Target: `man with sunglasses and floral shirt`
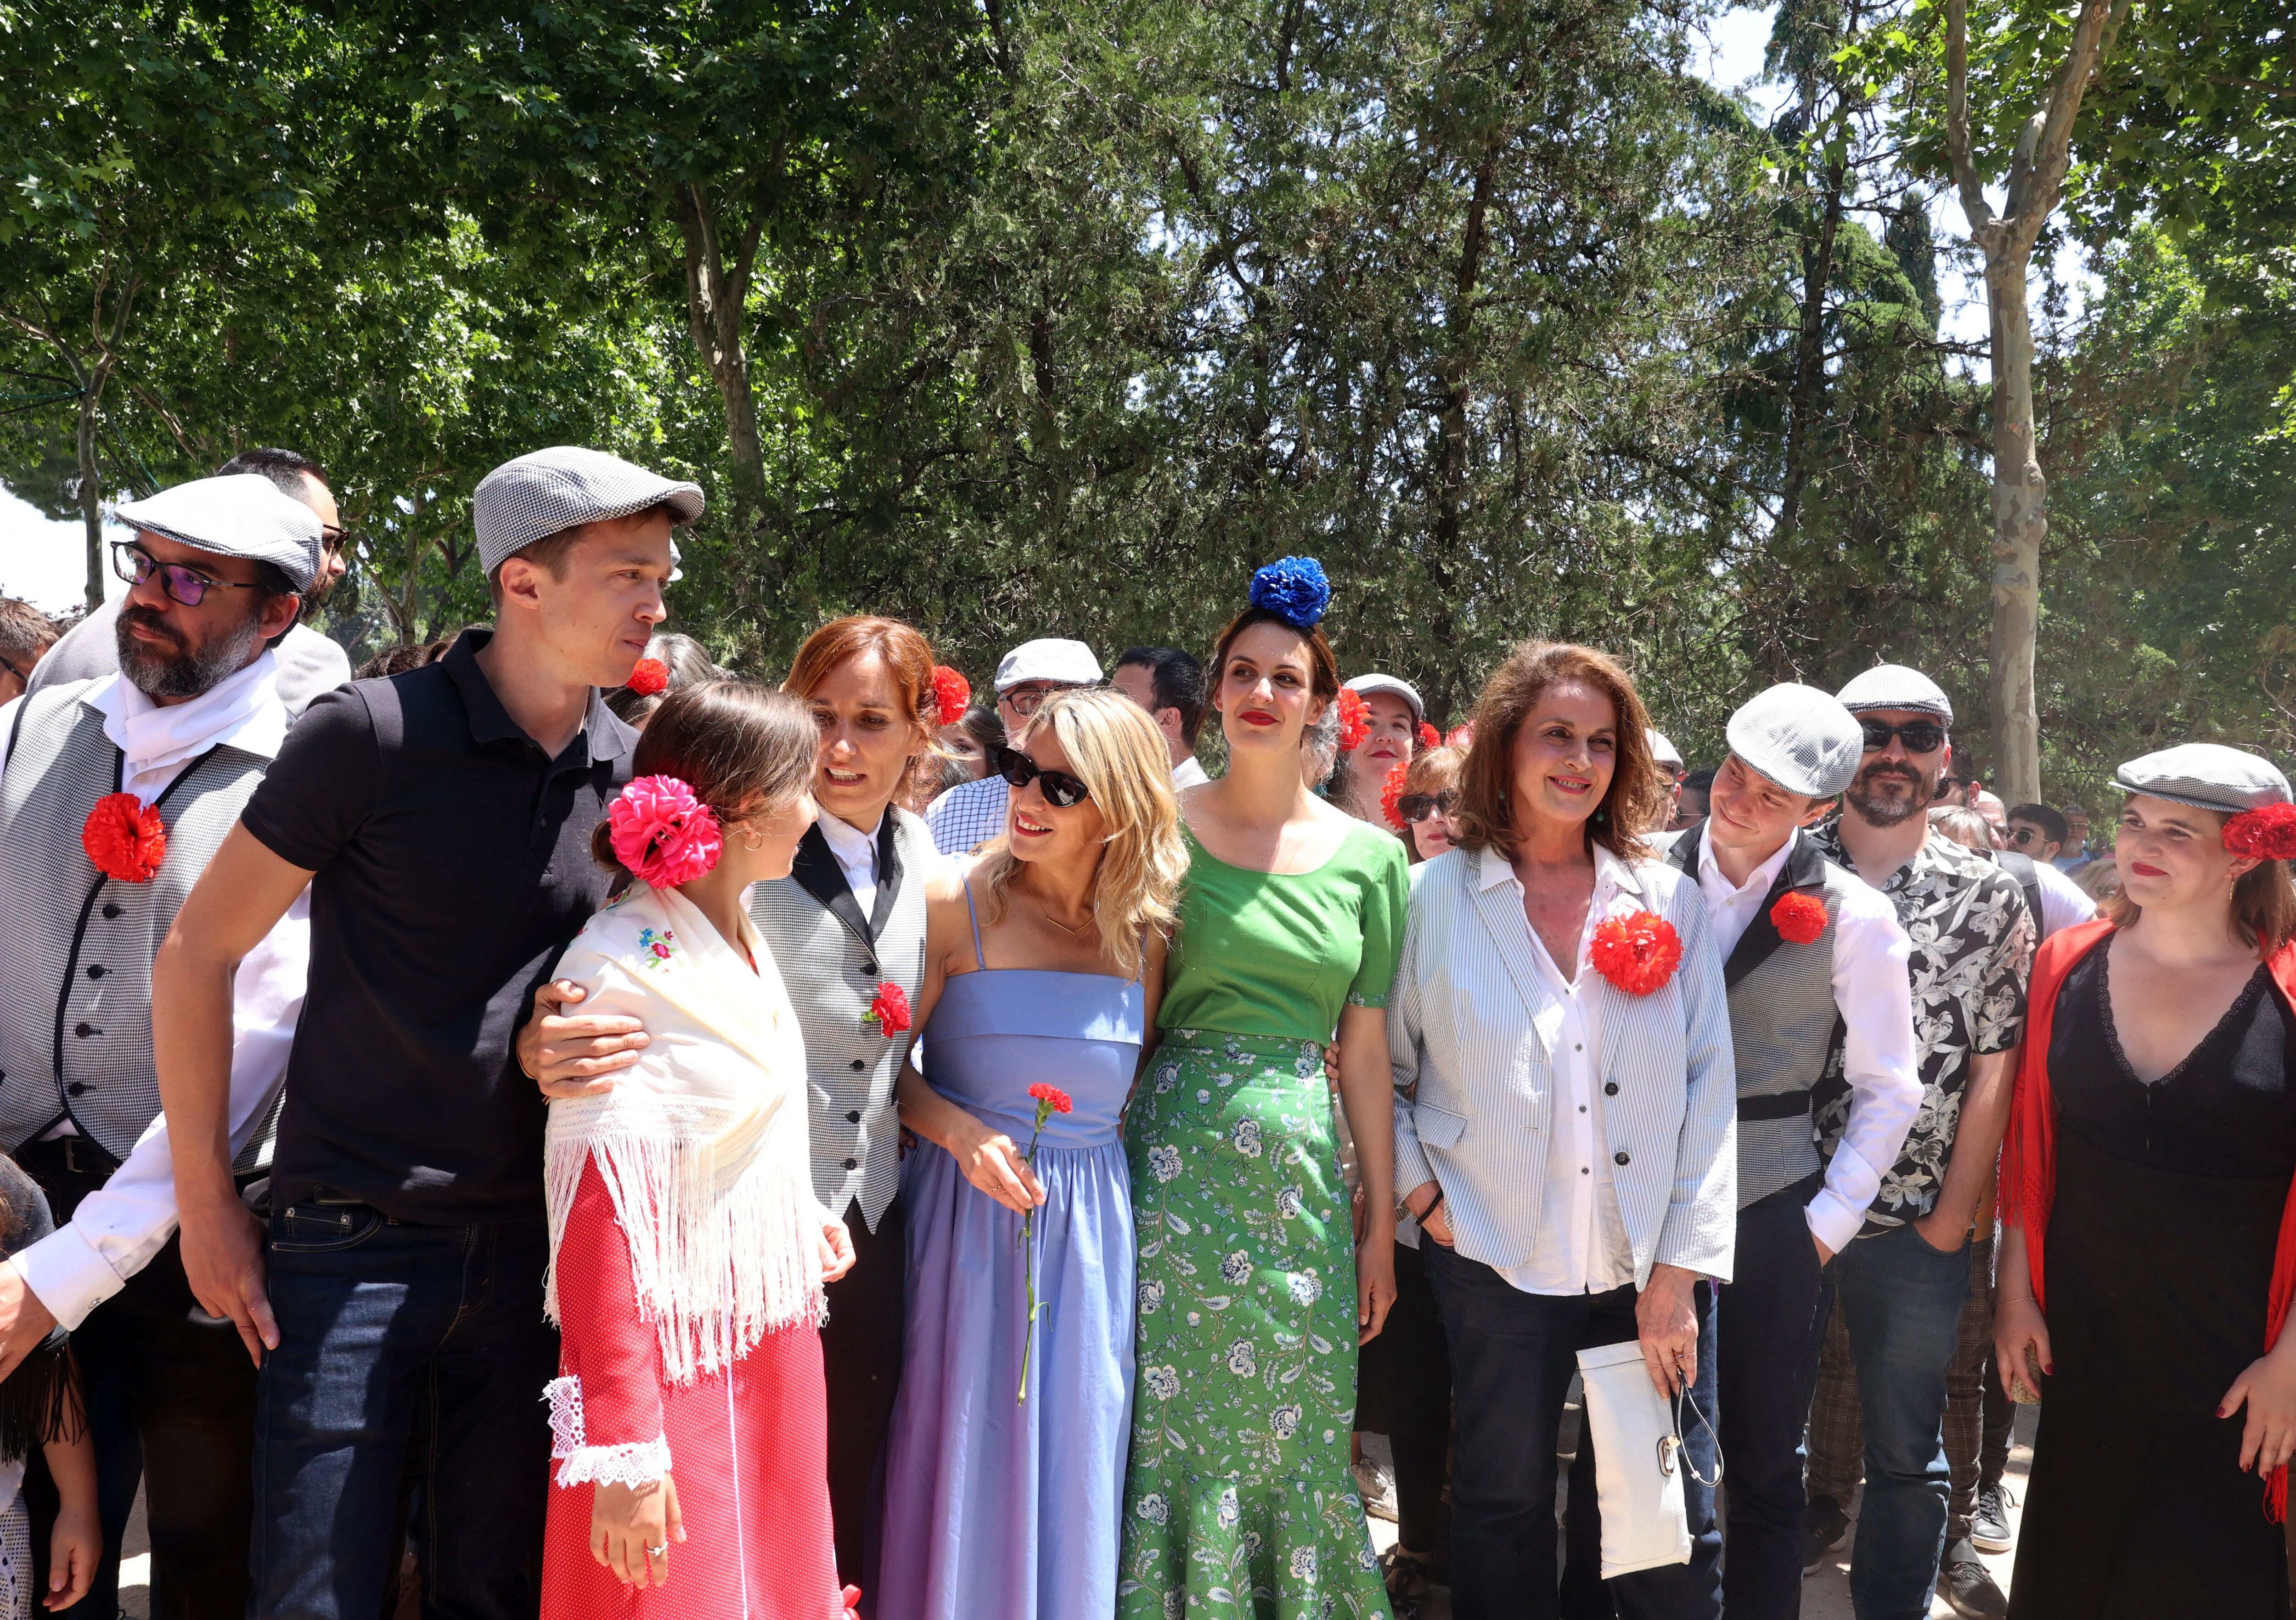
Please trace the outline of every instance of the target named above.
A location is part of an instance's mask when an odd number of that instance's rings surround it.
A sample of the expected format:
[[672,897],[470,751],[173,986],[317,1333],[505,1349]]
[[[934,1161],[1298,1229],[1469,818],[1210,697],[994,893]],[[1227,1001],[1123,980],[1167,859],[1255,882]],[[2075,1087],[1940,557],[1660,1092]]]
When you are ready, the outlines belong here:
[[[1971,1292],[1972,1231],[2005,1128],[2036,930],[2019,884],[1988,856],[1931,833],[1926,813],[1951,762],[1951,701],[1930,678],[1906,666],[1879,665],[1853,678],[1836,695],[1861,723],[1863,754],[1840,815],[1815,834],[1818,850],[1889,897],[1911,942],[1910,974],[1921,1106],[1895,1164],[1883,1174],[1862,1231],[1825,1268],[1817,1321],[1824,1324],[1839,1298],[1858,1387],[1850,1415],[1862,1414],[1864,1494],[1851,1575],[1853,1605],[1866,1620],[1925,1616],[1947,1550],[1951,1478],[1945,1442],[1948,1383]],[[1842,1441],[1852,1424],[1826,1420],[1845,1404],[1822,1375],[1810,1434],[1810,1547],[1829,1540],[1857,1476],[1857,1460]],[[1816,1125],[1824,1152],[1838,1148],[1850,1108],[1839,1044],[1816,1091]],[[1952,1560],[1990,1585],[1964,1540],[1955,1540]]]
[[[119,1540],[141,1471],[152,1533],[154,1613],[235,1620],[247,1608],[256,1371],[233,1326],[198,1309],[180,1255],[170,1136],[160,1116],[151,1014],[153,956],[182,903],[271,766],[290,728],[274,654],[322,567],[319,518],[260,476],[242,474],[191,481],[117,509],[135,538],[112,543],[114,569],[130,586],[112,616],[116,674],[38,687],[11,709],[0,777],[0,1144],[41,1184],[62,1225],[0,1266],[0,1374],[60,1326],[70,1330],[91,1398],[106,1544],[94,1590],[75,1612],[115,1613]],[[233,983],[228,1122],[236,1181],[244,1188],[268,1164],[275,1098],[305,995],[310,934],[307,899],[298,899],[242,962]]]

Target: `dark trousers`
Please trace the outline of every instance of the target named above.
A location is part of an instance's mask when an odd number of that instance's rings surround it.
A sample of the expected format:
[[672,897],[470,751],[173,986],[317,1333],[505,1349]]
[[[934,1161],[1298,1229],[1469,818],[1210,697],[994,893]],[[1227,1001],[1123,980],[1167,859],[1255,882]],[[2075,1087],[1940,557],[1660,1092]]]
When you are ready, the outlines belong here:
[[267,1358],[259,1381],[256,1459],[255,1613],[269,1620],[375,1620],[400,1563],[398,1506],[411,1444],[421,1473],[412,1508],[426,1612],[466,1620],[531,1620],[538,1612],[541,1552],[551,1463],[544,1387],[557,1370],[557,1335],[542,1316],[547,1235],[544,1218],[483,1225],[430,1226],[392,1221],[370,1206],[303,1202],[273,1213],[269,1289],[283,1342]]
[[857,1261],[847,1275],[824,1289],[828,1318],[821,1332],[826,1374],[830,1493],[840,1581],[871,1593],[879,1491],[873,1483],[899,1380],[906,1321],[906,1220],[903,1204],[896,1196],[871,1232],[857,1202],[842,1212],[852,1238]]
[[[1428,1561],[1439,1582],[1447,1582],[1450,1561],[1450,1510],[1442,1499],[1448,1471],[1452,1426],[1452,1388],[1447,1349],[1420,1248],[1397,1244],[1395,1252],[1398,1295],[1378,1341],[1393,1340],[1386,1358],[1389,1382],[1387,1421],[1395,1473],[1399,1546]],[[1423,1248],[1439,1246],[1423,1237]]]
[[[90,1594],[64,1614],[73,1620],[108,1620],[118,1612],[119,1548],[141,1478],[144,1484],[152,1555],[151,1613],[166,1620],[241,1620],[249,1593],[250,1460],[255,1418],[256,1370],[233,1324],[201,1311],[189,1287],[174,1238],[147,1265],[86,1319],[71,1337],[88,1399],[91,1436],[97,1455],[99,1508],[105,1547]],[[60,1223],[110,1177],[111,1161],[90,1142],[28,1144],[18,1161],[45,1188]],[[35,1511],[36,1561],[44,1574],[55,1500],[44,1477],[27,1490]]]
[[[1448,1345],[1458,1425],[1453,1469],[1452,1609],[1460,1620],[1548,1620],[1559,1612],[1554,1499],[1557,1434],[1578,1349],[1636,1338],[1633,1287],[1600,1295],[1541,1295],[1516,1290],[1489,1267],[1431,1243],[1422,1255]],[[1719,1550],[1711,1490],[1685,1472],[1693,1548],[1689,1564],[1637,1572],[1605,1583],[1619,1614],[1631,1620],[1673,1620],[1720,1614]],[[1698,1380],[1691,1394],[1700,1411],[1711,1414],[1715,1399],[1713,1296],[1704,1283],[1694,1294],[1701,1321]],[[1715,1478],[1715,1440],[1710,1428],[1685,1415],[1685,1454],[1697,1475]],[[1586,1516],[1599,1538],[1598,1515]]]
[[1803,1210],[1819,1182],[1814,1178],[1749,1205],[1738,1213],[1733,1281],[1721,1288],[1718,1312],[1721,1447],[1728,1467],[1724,1592],[1730,1620],[1792,1620],[1800,1614],[1806,1504],[1803,1478],[1803,1439],[1817,1361],[1812,1330],[1821,1280],[1819,1261]]

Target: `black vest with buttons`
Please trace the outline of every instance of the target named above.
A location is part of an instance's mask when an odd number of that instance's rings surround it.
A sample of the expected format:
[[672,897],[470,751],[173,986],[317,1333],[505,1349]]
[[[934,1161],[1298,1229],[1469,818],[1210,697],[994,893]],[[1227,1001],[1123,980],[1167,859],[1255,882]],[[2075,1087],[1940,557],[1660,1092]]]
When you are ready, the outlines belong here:
[[[161,1109],[152,1053],[151,966],[179,909],[266,771],[267,758],[226,745],[199,757],[175,779],[157,804],[168,835],[163,865],[151,882],[110,880],[93,865],[81,842],[85,822],[98,800],[119,789],[123,756],[105,733],[103,714],[81,701],[97,682],[45,688],[22,700],[0,787],[0,1145],[12,1154],[67,1117],[116,1158],[124,1159]],[[240,1157],[242,1170],[268,1161],[272,1133],[267,1125]]]

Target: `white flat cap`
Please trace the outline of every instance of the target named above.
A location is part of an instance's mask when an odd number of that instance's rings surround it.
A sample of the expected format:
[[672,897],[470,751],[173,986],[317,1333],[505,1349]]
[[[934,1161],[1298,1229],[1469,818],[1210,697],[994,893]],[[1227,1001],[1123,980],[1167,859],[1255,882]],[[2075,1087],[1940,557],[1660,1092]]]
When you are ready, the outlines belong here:
[[1951,703],[1940,687],[1926,675],[1907,666],[1881,663],[1852,678],[1836,695],[1840,703],[1854,714],[1872,710],[1895,710],[1927,712],[1950,726],[1954,717]]
[[[1860,723],[1842,701],[1810,686],[1782,682],[1756,695],[1734,713],[1725,730],[1731,751],[1744,763],[1788,791],[1814,798],[1829,798],[1844,791],[1854,780],[1863,758],[1863,736]],[[1912,706],[1892,703],[1886,707]]]
[[704,495],[697,484],[667,479],[615,456],[583,447],[560,446],[533,452],[497,466],[481,480],[472,497],[473,521],[483,571],[490,575],[511,555],[534,542],[581,524],[627,516],[664,502],[671,507],[673,527],[693,522],[703,513]]
[[2143,794],[2234,815],[2268,804],[2292,802],[2289,779],[2267,760],[2247,751],[2217,744],[2187,744],[2149,753],[2119,767],[2113,785],[2128,793]]
[[1424,707],[1420,695],[1411,685],[1398,678],[1380,673],[1371,673],[1352,678],[1344,683],[1345,688],[1365,697],[1376,693],[1393,695],[1406,703],[1412,711],[1414,723],[1424,722]]
[[1678,750],[1665,735],[1652,728],[1646,728],[1647,741],[1653,760],[1660,763],[1672,765],[1677,768],[1684,767],[1685,761]]
[[1031,640],[1011,649],[1001,661],[993,683],[999,694],[1027,682],[1043,681],[1071,686],[1097,686],[1103,679],[1103,671],[1090,647],[1077,640],[1048,637]]
[[141,500],[122,503],[114,509],[119,522],[138,530],[151,532],[217,555],[268,563],[280,568],[299,593],[309,588],[320,566],[322,527],[317,514],[256,473],[204,478],[179,484]]

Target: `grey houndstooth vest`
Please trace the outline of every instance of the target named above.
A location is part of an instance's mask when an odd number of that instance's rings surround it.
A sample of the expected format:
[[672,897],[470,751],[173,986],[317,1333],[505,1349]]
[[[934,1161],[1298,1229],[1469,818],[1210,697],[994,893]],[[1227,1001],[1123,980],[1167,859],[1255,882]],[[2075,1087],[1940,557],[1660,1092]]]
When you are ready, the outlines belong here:
[[[1856,878],[1825,859],[1806,831],[1796,830],[1792,851],[1724,966],[1738,1080],[1738,1206],[1742,1209],[1804,1179],[1822,1167],[1813,1131],[1811,1090],[1823,1073],[1841,1019],[1832,986],[1833,946],[1841,894]],[[1769,913],[1786,893],[1798,891],[1823,900],[1828,920],[1820,938],[1803,946],[1783,940]],[[1680,835],[1668,859],[1695,879],[1703,822]]]
[[[197,758],[157,801],[168,835],[163,866],[150,883],[110,880],[95,868],[82,845],[82,828],[96,801],[119,789],[123,756],[105,733],[103,715],[82,701],[96,681],[43,689],[23,699],[0,788],[0,1145],[12,1154],[66,1117],[117,1159],[125,1159],[161,1108],[152,1056],[152,963],[176,914],[266,772],[268,758],[225,744]],[[276,1104],[272,1117],[239,1157],[242,1171],[269,1161]]]
[[899,983],[914,1007],[924,978],[927,880],[942,859],[922,819],[890,808],[878,831],[878,884],[873,917],[865,918],[822,833],[810,828],[800,846],[791,877],[758,884],[752,892],[750,913],[782,973],[802,1032],[807,1054],[812,1164],[816,1195],[834,1215],[857,1199],[871,1231],[898,1191],[899,1131],[894,1090],[914,1032],[890,1038],[865,1016],[882,982]]

